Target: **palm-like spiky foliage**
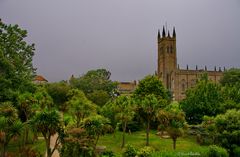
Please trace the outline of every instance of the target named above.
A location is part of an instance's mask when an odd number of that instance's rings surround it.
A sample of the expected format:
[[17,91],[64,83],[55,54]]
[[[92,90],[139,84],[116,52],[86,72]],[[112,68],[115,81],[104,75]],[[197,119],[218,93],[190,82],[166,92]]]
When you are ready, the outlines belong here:
[[30,122],[31,126],[39,132],[41,132],[45,140],[46,144],[47,152],[47,156],[50,157],[51,157],[53,153],[56,149],[59,143],[59,139],[57,137],[57,141],[56,139],[54,147],[52,150],[50,147],[51,136],[55,134],[61,130],[61,125],[60,116],[58,112],[54,110],[53,111],[49,111],[45,110],[44,111],[37,113]]
[[134,100],[129,97],[125,96],[121,96],[116,99],[115,108],[117,114],[116,115],[116,119],[118,119],[122,124],[123,135],[122,136],[122,143],[121,147],[123,148],[125,144],[125,135],[127,124],[130,121],[134,118],[135,110]]
[[23,127],[23,123],[20,122],[20,120],[18,120],[17,112],[16,108],[13,107],[10,102],[6,102],[0,105],[0,143],[1,157],[5,157],[5,152],[9,142],[10,142],[12,138],[20,135]]
[[173,142],[173,149],[176,149],[176,144],[177,138],[183,135],[184,129],[186,126],[185,116],[184,112],[180,109],[179,104],[175,103],[173,103],[167,107],[163,110],[161,110],[158,112],[158,116],[157,116],[159,121],[161,125],[163,125],[165,129],[171,138],[172,138]]

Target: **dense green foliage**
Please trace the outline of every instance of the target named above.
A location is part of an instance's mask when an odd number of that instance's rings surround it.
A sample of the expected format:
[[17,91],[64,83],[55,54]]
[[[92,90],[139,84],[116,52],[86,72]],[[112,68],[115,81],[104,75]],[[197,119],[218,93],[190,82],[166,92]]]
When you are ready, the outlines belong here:
[[24,126],[22,123],[18,118],[17,111],[15,107],[14,108],[10,102],[6,102],[1,104],[0,105],[0,155],[1,157],[5,157],[5,152],[8,145],[11,139],[12,139],[15,137],[20,135],[22,130]]
[[53,153],[56,149],[59,143],[59,141],[58,137],[53,148],[50,147],[50,143],[52,136],[56,134],[57,133],[61,134],[61,128],[62,128],[60,119],[61,119],[59,114],[57,111],[53,110],[51,111],[45,110],[36,114],[30,122],[31,126],[43,135],[46,144],[47,152],[47,157],[51,157]]
[[92,137],[93,138],[95,142],[94,143],[94,148],[95,148],[98,142],[100,136],[104,135],[110,128],[109,121],[108,119],[104,117],[99,115],[94,115],[96,116],[91,116],[87,118],[84,119],[83,124],[83,128],[87,131],[88,135]]
[[181,110],[178,103],[172,103],[163,110],[161,110],[159,111],[157,116],[159,121],[162,126],[164,126],[164,130],[166,130],[169,136],[172,138],[173,142],[173,149],[176,149],[176,144],[177,138],[181,137],[183,134],[185,126],[186,128],[185,116],[184,112]]
[[34,72],[35,71],[32,65],[32,58],[34,54],[34,44],[30,45],[23,39],[27,37],[27,31],[22,29],[17,25],[11,26],[13,25],[7,25],[0,21],[0,88],[0,102],[9,101],[15,101],[17,93],[27,91],[33,91],[34,87],[32,83]]
[[226,149],[219,147],[215,145],[211,145],[206,153],[206,156],[209,157],[228,157],[229,156],[227,151],[226,150]]
[[125,134],[128,121],[129,122],[134,118],[135,110],[136,107],[135,106],[133,99],[129,97],[125,96],[120,96],[116,99],[115,103],[115,107],[114,109],[116,112],[115,118],[122,124],[123,135],[122,139],[122,143],[121,147],[123,148],[125,145]]
[[[99,69],[95,70],[91,70],[89,71],[84,75],[77,78],[72,77],[70,81],[71,86],[75,88],[77,88],[83,91],[86,95],[88,99],[92,101],[98,105],[102,106],[113,96],[115,91],[116,91],[117,85],[117,83],[110,80],[111,73],[105,69]],[[101,98],[102,96],[103,98],[103,99]]]
[[129,144],[126,146],[124,153],[123,151],[123,157],[135,157],[137,155],[137,151],[138,151],[136,148]]
[[194,87],[187,90],[185,99],[180,102],[181,106],[186,115],[186,119],[189,124],[197,124],[202,122],[202,119],[204,115],[211,116],[216,116],[219,112],[220,114],[220,105],[223,101],[221,93],[221,88],[219,85],[209,81],[207,75],[204,75],[197,83]]
[[138,107],[138,113],[143,120],[146,126],[146,146],[150,145],[149,144],[149,136],[150,126],[151,122],[155,119],[157,111],[161,108],[164,108],[169,102],[169,98],[166,91],[161,82],[156,76],[153,76],[149,75],[144,78],[144,79],[140,81],[138,86],[134,92],[134,97],[136,100],[137,105],[138,104],[137,109]]
[[81,91],[77,89],[73,89],[68,92],[69,101],[68,99],[67,103],[69,107],[69,112],[70,112],[73,119],[75,123],[76,127],[79,127],[81,122],[85,118],[86,118],[92,114],[95,114],[96,112],[96,108],[97,108],[95,104],[94,104],[86,98],[85,94]]
[[234,84],[240,83],[240,69],[235,68],[231,68],[233,69],[230,69],[224,72],[224,74],[220,81],[221,84],[225,86],[226,85],[230,86],[232,85],[236,85]]
[[67,110],[67,106],[66,102],[68,99],[67,95],[70,89],[71,89],[69,85],[65,82],[61,81],[63,82],[51,83],[47,84],[46,88],[48,93],[51,97],[52,98],[55,105],[59,110],[65,112]]
[[158,99],[169,99],[167,92],[167,91],[164,87],[162,83],[157,77],[157,76],[150,75],[148,76],[147,76],[139,82],[139,83],[135,91],[134,92],[134,96],[137,98],[144,99],[145,96],[152,94]]
[[157,112],[161,106],[159,102],[155,96],[153,95],[147,95],[144,99],[140,101],[139,112],[144,120],[146,127],[146,146],[149,146],[149,139],[150,125],[151,121],[153,121],[155,119]]
[[124,152],[123,153],[123,157],[136,157],[134,156],[143,157],[151,157],[152,153],[155,151],[154,148],[153,148],[149,146],[145,146],[139,149],[134,147],[131,145],[127,145],[127,146]]
[[230,154],[230,156],[235,156],[239,155],[240,141],[239,143],[240,131],[240,111],[235,109],[231,109],[233,110],[228,110],[226,113],[217,115],[216,117],[204,117],[204,121],[202,124],[202,125],[206,130],[208,134],[207,135],[211,137],[212,141],[211,143],[213,143],[221,146],[227,149]]
[[94,103],[100,106],[103,106],[105,104],[110,100],[111,96],[107,91],[101,90],[95,90],[91,93],[87,94],[88,99],[90,100]]
[[224,114],[219,115],[214,119],[216,130],[216,142],[222,146],[223,147],[229,150],[231,155],[233,155],[233,150],[238,147],[240,147],[240,143],[239,139],[240,135],[240,111],[238,110],[229,110]]
[[116,117],[117,112],[116,107],[116,106],[115,102],[110,101],[104,105],[101,109],[101,115],[102,115],[107,118],[109,119],[111,127],[112,127],[114,133],[116,131],[118,123],[119,120]]
[[84,129],[80,128],[72,128],[67,131],[65,136],[61,142],[62,146],[60,151],[61,157],[70,157],[68,156],[75,157],[92,157],[94,153],[93,146],[94,148],[94,141],[90,138],[88,137],[87,133]]

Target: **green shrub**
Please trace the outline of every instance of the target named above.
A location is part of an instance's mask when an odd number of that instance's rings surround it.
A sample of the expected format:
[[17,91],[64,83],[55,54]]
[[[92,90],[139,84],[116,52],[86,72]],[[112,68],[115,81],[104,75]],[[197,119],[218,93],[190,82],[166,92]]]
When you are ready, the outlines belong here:
[[[136,121],[132,121],[128,123],[126,128],[126,132],[131,132],[132,133],[138,131],[140,131],[142,128],[142,124],[140,122]],[[123,127],[119,127],[119,131],[123,131],[122,128]],[[119,126],[121,126],[122,125],[120,122]]]
[[233,153],[234,157],[240,157],[240,147],[236,147],[233,149]]
[[147,146],[144,147],[138,150],[140,151],[137,152],[137,156],[140,157],[150,157],[155,150],[154,149],[154,148]]
[[107,150],[103,152],[100,156],[101,157],[115,157],[115,156],[114,152],[110,150]]
[[227,151],[225,151],[227,150],[221,147],[219,147],[215,145],[211,145],[210,147],[209,145],[209,148],[206,153],[206,156],[209,157],[228,157],[229,156]]
[[172,151],[162,151],[160,152],[155,152],[151,154],[151,157],[178,157],[191,156],[206,157],[203,152],[190,152],[192,151],[188,152],[184,152]]
[[126,147],[126,148],[123,154],[123,157],[135,157],[137,154],[138,150],[134,147],[132,145],[128,144]]

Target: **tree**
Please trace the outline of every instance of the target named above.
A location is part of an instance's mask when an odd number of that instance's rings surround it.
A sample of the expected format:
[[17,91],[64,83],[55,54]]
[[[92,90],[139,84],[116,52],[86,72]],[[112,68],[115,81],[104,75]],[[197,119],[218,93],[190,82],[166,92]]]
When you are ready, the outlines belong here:
[[30,91],[30,92],[34,91],[34,86],[32,82],[35,71],[32,65],[32,58],[34,54],[34,44],[30,45],[23,39],[27,37],[27,31],[22,29],[17,25],[7,25],[0,21],[0,88],[0,102],[8,101],[15,101],[17,96],[18,92]]
[[86,131],[87,131],[88,135],[93,137],[95,140],[94,145],[94,147],[95,149],[98,142],[100,136],[105,134],[110,128],[109,121],[108,119],[102,116],[98,115],[94,115],[84,119],[83,123],[82,121],[83,127]]
[[144,78],[144,79],[140,81],[135,91],[134,92],[134,97],[142,99],[144,99],[145,96],[152,94],[158,99],[164,99],[169,100],[168,93],[167,95],[167,91],[164,87],[162,83],[157,77],[158,76],[150,75],[149,75]]
[[54,152],[59,144],[59,135],[55,142],[53,149],[50,146],[51,136],[52,136],[57,133],[61,133],[61,125],[60,116],[58,112],[54,110],[48,111],[49,110],[45,110],[40,112],[39,112],[32,118],[30,122],[31,126],[43,135],[46,145],[47,153],[47,157],[51,157]]
[[[36,103],[36,99],[35,101],[34,95],[28,92],[26,92],[22,94],[19,94],[18,99],[18,108],[21,119],[24,122],[28,122],[32,116],[33,116],[35,111],[34,110],[34,106]],[[25,134],[24,143],[25,145],[28,141],[29,129],[26,124],[25,127]]]
[[134,113],[135,107],[134,102],[132,98],[125,96],[121,96],[117,98],[115,102],[115,110],[117,114],[116,115],[116,119],[118,119],[122,125],[123,134],[122,137],[122,143],[121,148],[123,148],[125,144],[125,135],[127,124],[130,121],[134,118],[135,111]]
[[0,105],[0,147],[1,152],[0,153],[1,157],[5,157],[6,148],[13,137],[19,136],[21,133],[21,131],[24,126],[18,118],[17,111],[17,109],[12,106],[10,102],[5,102]]
[[221,102],[223,102],[221,91],[221,86],[212,82],[208,80],[208,76],[204,75],[197,83],[193,88],[189,88],[186,93],[186,98],[181,101],[180,103],[181,107],[185,113],[186,115],[186,119],[189,124],[197,124],[202,122],[202,119],[204,115],[210,116],[214,116],[220,113],[220,106]]
[[208,127],[214,128],[214,134],[211,135],[213,135],[215,139],[215,143],[225,148],[229,151],[231,157],[232,156],[237,156],[236,152],[237,153],[240,153],[235,150],[240,149],[240,143],[239,139],[240,135],[240,111],[235,109],[231,109],[233,110],[228,110],[226,113],[222,114],[216,116]]
[[95,90],[91,93],[87,94],[87,96],[91,101],[99,106],[101,106],[101,107],[109,101],[111,97],[110,96],[107,92],[108,91],[100,90]]
[[49,95],[44,87],[39,86],[34,94],[34,98],[41,109],[42,110],[44,110],[46,108],[51,109],[51,108],[53,105],[53,100],[50,95]]
[[116,117],[117,112],[115,108],[116,106],[115,101],[110,101],[106,103],[101,109],[101,115],[109,119],[111,127],[112,127],[114,134],[114,138],[115,136],[115,132],[117,128],[118,121]]
[[225,102],[221,103],[221,112],[223,113],[227,111],[229,109],[240,109],[240,69],[237,69],[233,68],[228,70],[223,73],[223,77],[221,78],[220,82],[222,85],[222,96],[224,101]]
[[157,116],[160,123],[161,124],[165,127],[165,129],[171,138],[172,138],[173,142],[173,149],[176,149],[176,144],[177,138],[183,135],[183,130],[185,126],[185,115],[183,111],[180,108],[178,103],[172,103],[163,110],[159,111],[158,116]]
[[52,98],[55,105],[60,111],[65,112],[67,110],[67,106],[66,103],[68,99],[67,95],[71,88],[70,87],[66,82],[62,81],[60,82],[54,83],[50,83],[46,85],[46,89],[48,93],[51,97]]
[[154,76],[148,75],[150,76],[146,76],[143,80],[140,81],[138,86],[134,92],[134,98],[135,98],[138,105],[138,113],[143,119],[146,125],[146,144],[148,147],[149,143],[149,136],[150,126],[150,122],[154,120],[156,116],[156,112],[161,108],[163,108],[168,104],[170,99],[169,98],[167,92],[162,83],[156,76]]
[[86,98],[85,94],[81,91],[77,89],[73,89],[69,91],[68,96],[70,98],[67,104],[69,104],[70,108],[69,112],[70,112],[76,124],[76,127],[80,127],[80,124],[83,119],[92,114],[96,113],[96,108],[97,108],[95,104],[94,104]]
[[240,69],[234,68],[232,68],[228,70],[223,73],[223,77],[221,78],[220,83],[225,86],[225,85],[232,86],[230,85],[235,85],[236,83],[240,83]]
[[61,143],[62,146],[60,150],[61,157],[69,157],[69,156],[73,157],[77,157],[81,156],[86,157],[92,157],[94,153],[94,142],[87,134],[86,130],[82,128],[72,128],[68,130],[67,129],[66,134]]
[[[111,73],[105,69],[99,69],[95,70],[91,70],[89,71],[84,75],[78,78],[76,78],[72,77],[70,81],[71,86],[72,86],[81,90],[85,93],[89,100],[91,100],[97,104],[97,105],[101,105],[102,101],[99,102],[95,100],[97,99],[92,98],[90,93],[92,93],[95,91],[99,91],[99,90],[107,92],[109,99],[113,95],[117,87],[117,83],[110,80]],[[104,94],[104,98],[106,98],[105,96]],[[100,100],[99,98],[98,100]]]
[[144,96],[146,97],[138,103],[140,103],[139,111],[142,117],[143,118],[146,125],[146,146],[149,146],[149,139],[150,125],[151,121],[155,119],[157,111],[160,109],[161,105],[161,104],[155,96],[156,95],[151,94],[151,95]]

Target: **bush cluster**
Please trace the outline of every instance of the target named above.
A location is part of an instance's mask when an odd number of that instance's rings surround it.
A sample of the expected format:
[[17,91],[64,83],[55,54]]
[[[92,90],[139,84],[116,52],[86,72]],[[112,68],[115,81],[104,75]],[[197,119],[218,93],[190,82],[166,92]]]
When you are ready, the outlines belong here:
[[229,157],[229,155],[226,149],[225,149],[221,147],[219,147],[215,145],[211,145],[206,153],[206,157]]
[[149,146],[146,146],[142,148],[138,149],[134,147],[131,145],[127,145],[125,150],[123,154],[123,157],[150,157],[155,150],[155,149]]

